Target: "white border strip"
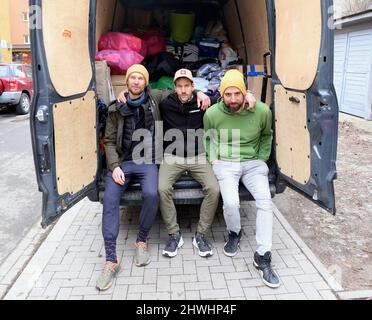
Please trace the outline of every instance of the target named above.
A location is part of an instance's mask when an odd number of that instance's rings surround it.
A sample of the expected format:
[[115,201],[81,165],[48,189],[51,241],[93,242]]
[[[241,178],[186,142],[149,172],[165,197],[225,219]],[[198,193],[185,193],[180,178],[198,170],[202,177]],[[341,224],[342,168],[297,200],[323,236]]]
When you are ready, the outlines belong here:
[[361,299],[368,300],[372,300],[372,290],[363,290],[361,291],[349,291],[341,292],[337,293],[340,299],[345,300],[350,300],[355,299],[353,300]]

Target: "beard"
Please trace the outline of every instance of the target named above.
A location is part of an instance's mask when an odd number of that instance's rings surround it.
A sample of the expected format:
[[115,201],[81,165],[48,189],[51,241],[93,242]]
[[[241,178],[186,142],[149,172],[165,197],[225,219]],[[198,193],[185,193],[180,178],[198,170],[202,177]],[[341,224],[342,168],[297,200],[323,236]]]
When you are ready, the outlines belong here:
[[144,91],[145,90],[140,87],[136,87],[132,86],[134,87],[128,88],[129,93],[134,96],[140,96]]
[[239,113],[243,110],[244,106],[244,103],[241,104],[237,103],[235,104],[228,104],[226,105],[231,112],[234,113]]

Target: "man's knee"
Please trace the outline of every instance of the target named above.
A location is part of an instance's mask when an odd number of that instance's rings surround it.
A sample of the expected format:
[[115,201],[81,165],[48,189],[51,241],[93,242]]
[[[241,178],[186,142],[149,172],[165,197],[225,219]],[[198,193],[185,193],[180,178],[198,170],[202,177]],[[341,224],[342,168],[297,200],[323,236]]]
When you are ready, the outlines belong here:
[[239,199],[233,200],[235,199],[228,199],[226,202],[225,200],[223,205],[224,213],[224,214],[229,215],[235,215],[238,211],[239,213],[240,207],[240,203]]
[[262,199],[260,199],[256,200],[256,204],[257,208],[263,211],[271,213],[273,209],[271,196],[270,198]]
[[103,202],[103,204],[108,206],[117,205],[120,203],[121,194],[117,193],[109,192],[107,189],[104,193]]
[[213,197],[218,198],[220,195],[220,189],[218,184],[209,184],[211,185],[207,185],[204,189],[205,193]]
[[171,184],[167,183],[161,181],[160,183],[159,181],[158,191],[160,196],[164,195],[168,195],[172,193],[173,187]]
[[145,201],[155,202],[159,201],[159,199],[158,190],[151,190],[147,191],[143,191],[143,197]]

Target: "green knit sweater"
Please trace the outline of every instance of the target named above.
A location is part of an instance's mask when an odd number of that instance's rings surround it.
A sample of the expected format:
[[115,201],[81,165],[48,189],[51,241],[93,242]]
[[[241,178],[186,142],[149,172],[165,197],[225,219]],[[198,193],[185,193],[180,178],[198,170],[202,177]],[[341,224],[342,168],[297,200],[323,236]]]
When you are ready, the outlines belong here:
[[251,111],[244,109],[241,113],[237,114],[231,113],[229,109],[225,106],[224,102],[220,101],[209,109],[206,113],[204,117],[205,143],[208,159],[211,163],[215,160],[238,162],[242,162],[252,160],[261,160],[266,161],[270,158],[273,137],[272,124],[272,114],[268,106],[261,102],[257,102],[255,108]]

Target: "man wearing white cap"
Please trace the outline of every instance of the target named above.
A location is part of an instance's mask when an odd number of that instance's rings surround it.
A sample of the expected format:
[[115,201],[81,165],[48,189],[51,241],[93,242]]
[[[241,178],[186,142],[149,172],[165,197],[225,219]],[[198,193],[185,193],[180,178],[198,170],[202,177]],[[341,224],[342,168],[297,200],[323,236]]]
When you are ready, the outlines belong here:
[[159,183],[160,209],[169,235],[169,239],[163,251],[163,255],[170,258],[174,258],[184,243],[177,220],[177,212],[172,198],[173,186],[182,175],[187,172],[202,186],[205,197],[201,206],[199,222],[193,243],[201,257],[208,257],[213,255],[213,249],[205,237],[213,222],[220,194],[219,187],[211,166],[207,160],[203,142],[204,135],[203,124],[204,111],[198,108],[192,72],[186,69],[181,69],[176,74],[174,80],[175,92],[160,103],[160,111],[163,122],[165,137],[164,150],[164,161],[160,168],[159,175]]

